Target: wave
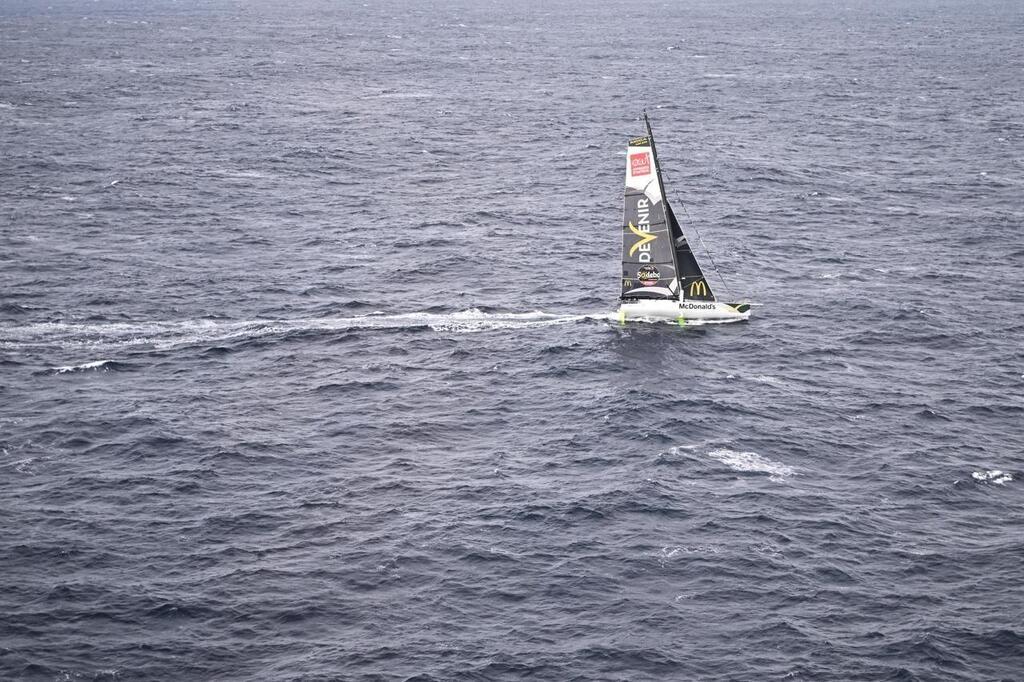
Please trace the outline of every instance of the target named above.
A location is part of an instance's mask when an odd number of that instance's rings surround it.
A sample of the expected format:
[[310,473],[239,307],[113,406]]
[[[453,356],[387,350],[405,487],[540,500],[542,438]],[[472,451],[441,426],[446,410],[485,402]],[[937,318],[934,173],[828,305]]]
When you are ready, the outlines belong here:
[[[31,471],[30,466],[33,463],[37,461],[38,457],[28,457],[25,458],[6,463],[0,464],[0,469],[7,468],[12,468],[19,473],[26,473]],[[3,450],[4,454],[8,454],[6,450]]]
[[115,371],[126,368],[124,364],[109,360],[97,360],[75,365],[53,367],[46,373],[61,374],[75,372],[81,372],[93,370],[98,371]]

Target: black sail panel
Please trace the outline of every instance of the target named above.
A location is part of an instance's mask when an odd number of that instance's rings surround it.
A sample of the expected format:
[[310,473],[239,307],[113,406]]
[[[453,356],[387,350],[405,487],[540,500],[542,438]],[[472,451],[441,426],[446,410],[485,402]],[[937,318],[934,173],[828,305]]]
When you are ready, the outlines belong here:
[[706,278],[670,206],[666,202],[667,218],[674,245],[676,262],[678,266],[679,282],[682,300],[713,301],[717,300]]
[[622,282],[621,299],[677,299],[679,292],[673,240],[659,181],[656,172],[656,164],[650,139],[643,137],[630,140],[627,153],[626,180],[622,237]]

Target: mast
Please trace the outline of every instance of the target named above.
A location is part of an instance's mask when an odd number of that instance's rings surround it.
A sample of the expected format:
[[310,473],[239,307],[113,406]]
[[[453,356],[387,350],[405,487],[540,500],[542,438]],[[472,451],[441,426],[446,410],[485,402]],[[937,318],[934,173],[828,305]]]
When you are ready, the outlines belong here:
[[660,164],[656,150],[655,142],[652,130],[646,110],[645,108],[643,111],[643,116],[653,156],[659,184],[661,185],[662,195],[663,200],[665,200],[664,185],[663,187]]
[[[656,176],[667,221],[669,225],[671,238],[675,247],[676,233],[681,230],[675,220],[665,191],[660,163],[650,122],[645,108],[642,113],[654,163]],[[681,301],[683,295],[684,278],[681,271],[677,249],[672,248],[672,261],[679,289],[677,296]]]

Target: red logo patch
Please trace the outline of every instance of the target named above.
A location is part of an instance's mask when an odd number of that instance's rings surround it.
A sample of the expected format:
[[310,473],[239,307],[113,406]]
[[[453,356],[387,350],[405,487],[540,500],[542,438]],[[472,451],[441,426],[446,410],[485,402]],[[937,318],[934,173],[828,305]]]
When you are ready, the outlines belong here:
[[630,155],[631,176],[641,176],[650,174],[650,153],[644,152]]

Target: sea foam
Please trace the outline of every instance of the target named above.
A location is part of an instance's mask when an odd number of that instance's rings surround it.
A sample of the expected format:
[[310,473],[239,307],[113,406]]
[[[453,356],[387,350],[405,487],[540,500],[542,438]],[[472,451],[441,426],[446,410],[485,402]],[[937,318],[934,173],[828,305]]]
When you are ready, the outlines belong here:
[[723,448],[708,452],[707,456],[724,464],[735,471],[746,472],[767,473],[771,481],[781,481],[790,476],[795,475],[796,471],[793,467],[772,460],[754,452],[741,452]]
[[999,470],[988,470],[984,471],[974,471],[971,475],[974,480],[981,483],[990,483],[1004,485],[1013,480],[1012,474]]

